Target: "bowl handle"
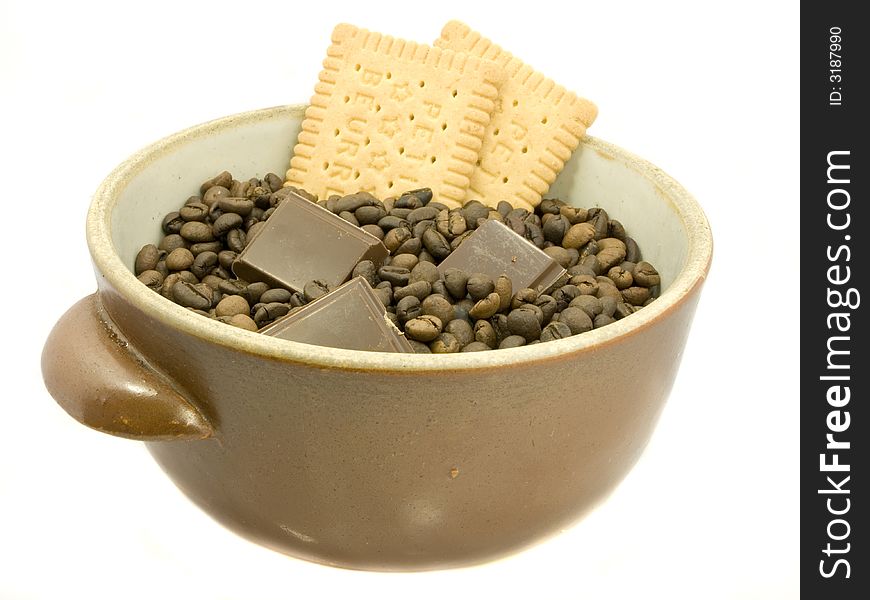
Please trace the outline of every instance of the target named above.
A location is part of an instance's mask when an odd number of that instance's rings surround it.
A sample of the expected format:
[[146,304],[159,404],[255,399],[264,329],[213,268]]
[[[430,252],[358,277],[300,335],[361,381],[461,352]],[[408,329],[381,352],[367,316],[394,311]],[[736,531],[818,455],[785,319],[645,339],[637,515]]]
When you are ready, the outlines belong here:
[[213,427],[195,407],[166,378],[145,362],[118,330],[104,309],[97,292],[79,301],[61,317],[46,340],[41,359],[43,378],[48,391],[66,412],[84,425],[109,434],[132,439],[152,441],[205,439],[215,434]]

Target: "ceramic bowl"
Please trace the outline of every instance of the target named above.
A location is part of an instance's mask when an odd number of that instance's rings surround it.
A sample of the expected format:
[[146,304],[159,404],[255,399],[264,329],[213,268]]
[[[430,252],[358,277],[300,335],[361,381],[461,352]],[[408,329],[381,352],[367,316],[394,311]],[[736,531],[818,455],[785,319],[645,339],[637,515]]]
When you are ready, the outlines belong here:
[[189,312],[143,286],[130,271],[139,247],[159,240],[161,218],[198,190],[200,183],[224,168],[241,178],[284,172],[305,111],[302,105],[252,111],[193,127],[148,146],[115,169],[96,191],[87,219],[87,238],[99,291],[75,304],[57,323],[46,343],[42,360],[45,385],[60,405],[79,422],[110,434],[145,441],[154,458],[188,497],[219,522],[248,539],[293,556],[343,567],[394,570],[423,569],[472,564],[513,552],[569,525],[607,495],[632,467],[647,444],[672,385],[712,254],[711,230],[699,205],[680,185],[656,167],[602,140],[586,137],[548,194],[581,206],[602,206],[624,224],[662,276],[662,295],[648,307],[606,327],[563,340],[509,350],[439,356],[361,352],[293,343],[234,328]]

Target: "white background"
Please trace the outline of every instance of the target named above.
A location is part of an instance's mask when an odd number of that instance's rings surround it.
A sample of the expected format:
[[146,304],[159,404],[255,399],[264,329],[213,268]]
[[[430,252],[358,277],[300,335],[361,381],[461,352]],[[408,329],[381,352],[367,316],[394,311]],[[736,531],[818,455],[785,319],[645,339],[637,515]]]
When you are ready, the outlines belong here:
[[[799,13],[795,2],[535,2],[525,3],[445,1],[391,3],[367,1],[275,2],[44,2],[0,0],[0,205],[3,259],[0,430],[0,599],[351,598],[793,598],[798,596],[798,321]],[[140,444],[95,433],[71,421],[44,391],[38,366],[42,344],[54,322],[70,305],[96,288],[83,234],[90,194],[115,165],[136,149],[181,128],[227,114],[309,99],[333,25],[340,20],[418,41],[432,41],[449,18],[462,19],[557,81],[597,102],[601,114],[590,132],[647,158],[683,183],[698,199],[711,221],[716,246],[713,265],[676,384],[651,444],[635,469],[603,505],[573,528],[516,556],[474,568],[411,574],[368,573],[334,569],[289,558],[244,541],[210,520],[175,489]]]

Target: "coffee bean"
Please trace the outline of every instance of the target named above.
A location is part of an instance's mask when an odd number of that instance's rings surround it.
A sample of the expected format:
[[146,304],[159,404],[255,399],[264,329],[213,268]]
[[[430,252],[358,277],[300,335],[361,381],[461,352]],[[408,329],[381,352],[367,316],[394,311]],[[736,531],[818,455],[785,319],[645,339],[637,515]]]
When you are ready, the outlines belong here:
[[226,197],[218,200],[217,205],[223,213],[234,213],[244,217],[248,216],[254,208],[254,204],[253,201],[245,197]]
[[178,281],[172,286],[172,296],[175,302],[182,306],[202,310],[207,310],[212,306],[213,294],[210,288],[207,293],[193,284],[188,282]]
[[436,228],[439,233],[447,239],[451,239],[465,232],[467,229],[465,218],[459,210],[441,210],[436,219]]
[[437,317],[429,315],[423,315],[420,317],[406,321],[404,330],[407,337],[422,342],[429,342],[435,339],[441,333],[442,323]]
[[391,285],[400,287],[409,284],[410,271],[405,268],[390,265],[381,267],[377,272],[379,278],[383,281],[388,281]]
[[466,297],[467,293],[467,288],[468,276],[464,271],[454,268],[449,268],[444,271],[444,281],[451,296],[456,299],[461,299]]
[[212,290],[219,291],[220,284],[223,280],[223,278],[215,276],[214,274],[209,274],[202,277],[202,282],[209,286]]
[[243,220],[241,216],[235,213],[224,213],[212,223],[212,232],[213,236],[218,237],[222,236],[231,230],[242,227],[243,223]]
[[142,247],[135,259],[134,266],[134,274],[138,275],[146,271],[154,269],[159,261],[163,256],[162,252],[153,244],[149,244]]
[[466,220],[466,228],[469,230],[476,228],[478,219],[487,219],[490,208],[475,200],[471,200],[464,205],[460,210],[460,212]]
[[206,251],[200,253],[196,256],[190,269],[198,278],[202,279],[212,271],[218,264],[218,257],[216,253],[211,251]]
[[531,341],[540,337],[541,331],[541,323],[536,312],[530,308],[530,306],[526,305],[512,310],[507,316],[507,326],[510,334],[522,336],[527,341]]
[[393,205],[393,209],[398,209],[410,211],[424,206],[424,204],[420,198],[413,194],[405,193],[396,199]]
[[167,267],[170,271],[182,271],[190,268],[193,264],[195,259],[192,253],[186,248],[177,248],[166,256],[165,262]]
[[395,250],[394,254],[399,255],[406,254],[417,255],[420,260],[423,260],[421,251],[422,243],[420,239],[415,237],[412,237],[403,243]]
[[378,283],[377,274],[377,269],[371,260],[362,260],[354,268],[352,272],[352,277],[362,276],[367,281],[371,287],[375,287]]
[[163,285],[164,281],[164,278],[162,274],[155,270],[145,270],[138,275],[137,279],[148,287],[155,291],[159,291]]
[[577,287],[581,295],[597,295],[599,285],[597,279],[592,275],[585,275],[575,275],[570,278],[569,284]]
[[444,332],[452,334],[462,347],[476,340],[475,337],[474,331],[470,323],[464,319],[453,319],[444,326]]
[[609,230],[609,220],[607,212],[602,208],[597,207],[595,208],[589,209],[587,216],[587,223],[593,224],[594,232],[594,239],[599,240],[606,238]]
[[306,300],[310,302],[330,292],[329,285],[320,280],[312,280],[303,285],[303,293]]
[[392,288],[388,282],[381,282],[373,291],[375,295],[384,306],[385,307],[389,307],[393,301],[393,295]]
[[226,235],[226,243],[229,249],[240,254],[242,252],[247,244],[247,236],[243,230],[237,228],[229,231]]
[[422,281],[425,281],[431,284],[440,279],[440,274],[436,266],[430,262],[418,262],[410,272],[409,279],[409,283],[414,283]]
[[599,247],[599,251],[596,256],[601,267],[601,272],[605,272],[612,267],[621,263],[625,257],[625,244],[615,238],[605,238],[598,241]]
[[254,315],[254,322],[260,327],[267,323],[285,315],[289,313],[291,307],[286,304],[278,303],[267,303],[269,304],[264,304],[257,308]]
[[568,269],[568,274],[572,277],[578,275],[588,275],[594,278],[596,274],[590,268],[584,265],[580,264],[576,264]]
[[626,256],[625,260],[632,262],[637,263],[641,261],[641,253],[639,248],[635,240],[630,237],[626,237],[625,241],[626,247]]
[[464,298],[457,301],[454,305],[454,310],[456,318],[470,320],[469,312],[473,307],[475,303],[474,301],[468,298]]
[[419,299],[414,296],[405,296],[398,301],[396,305],[396,314],[399,322],[403,324],[408,321],[419,317],[422,313],[421,303]]
[[212,187],[217,185],[218,186],[228,187],[233,181],[232,175],[227,171],[223,171],[214,177],[204,182],[200,187],[200,193],[202,194]]
[[640,306],[650,298],[650,292],[649,288],[637,286],[633,286],[626,289],[621,290],[622,297],[626,303],[636,306]]
[[422,235],[422,243],[429,253],[439,262],[448,256],[451,252],[450,245],[444,236],[434,228],[429,228],[424,231]]
[[428,345],[424,343],[411,339],[407,340],[413,349],[414,353],[419,354],[431,354],[431,351]]
[[161,241],[158,246],[159,249],[168,254],[178,248],[188,248],[190,244],[179,234],[167,234]]
[[638,262],[632,274],[634,282],[643,287],[652,287],[661,284],[661,279],[659,273],[651,264],[645,261]]
[[272,288],[262,293],[258,301],[266,304],[275,302],[282,303],[290,303],[292,296],[292,292],[283,288]]
[[490,317],[498,311],[501,300],[499,295],[493,292],[489,294],[486,298],[479,300],[469,312],[469,316],[475,319],[485,319]]
[[633,308],[630,304],[623,302],[617,302],[613,317],[614,316],[617,319],[621,319],[626,317],[634,312]]
[[385,317],[390,321],[390,323],[398,329],[400,329],[400,324],[396,315],[392,312],[390,312],[390,307],[386,307]]
[[392,257],[390,264],[395,267],[404,268],[410,271],[417,265],[419,261],[418,257],[412,254],[400,254]]
[[449,333],[441,333],[431,342],[429,346],[433,354],[438,354],[455,353],[461,350],[462,346],[456,338],[455,336]]
[[380,203],[374,196],[367,192],[357,192],[359,193],[350,194],[342,197],[336,201],[334,209],[335,213],[348,212],[353,213],[358,209],[365,206],[378,206]]
[[182,207],[179,211],[179,215],[185,222],[198,221],[200,222],[205,221],[208,216],[209,210],[209,206],[199,202],[188,204]]
[[422,206],[413,210],[408,214],[407,219],[408,223],[413,227],[423,221],[432,221],[431,226],[434,226],[434,222],[438,215],[439,211],[437,208],[430,206]]
[[394,299],[398,301],[407,296],[413,296],[422,301],[424,299],[431,294],[431,284],[427,281],[417,281],[406,286],[394,289]]
[[599,314],[603,313],[603,306],[601,300],[591,295],[581,295],[576,297],[570,302],[569,306],[579,308],[585,311],[590,318],[594,319]]
[[588,331],[592,329],[592,321],[589,315],[583,309],[576,307],[568,307],[561,311],[559,318],[559,322],[563,323],[568,326],[574,335]]
[[222,250],[223,244],[219,241],[215,241],[211,242],[201,242],[193,244],[188,248],[195,257],[204,252],[212,252],[216,253]]
[[592,239],[595,234],[595,229],[593,225],[586,222],[573,225],[568,229],[563,238],[562,245],[565,248],[580,248]]
[[571,336],[572,332],[569,326],[562,322],[552,322],[542,329],[540,340],[544,342],[567,338]]
[[494,291],[494,284],[492,280],[488,275],[481,273],[475,273],[469,276],[466,287],[470,296],[475,300],[481,300]]
[[388,231],[387,232],[383,241],[386,248],[393,254],[404,243],[412,238],[411,232],[409,228],[403,226],[393,228]]
[[590,255],[580,260],[582,264],[592,270],[596,275],[600,275],[603,271],[601,264],[600,264],[596,255]]
[[233,197],[246,198],[248,190],[251,186],[249,181],[240,181],[234,179],[229,186],[230,196]]
[[181,227],[180,234],[182,237],[190,242],[209,242],[214,240],[214,238],[211,227],[207,224],[202,222],[193,221],[187,222]]
[[603,314],[598,314],[593,320],[593,328],[597,329],[604,326],[615,322],[616,320],[611,316]]
[[556,290],[552,295],[557,304],[557,310],[561,311],[568,306],[573,299],[581,295],[581,290],[576,286],[569,284],[567,284]]
[[527,339],[520,335],[511,335],[502,340],[498,347],[500,349],[512,348],[519,347],[526,345]]
[[455,251],[465,240],[473,234],[473,231],[468,230],[463,233],[457,236],[450,242],[451,250]]
[[588,213],[586,209],[567,205],[560,206],[559,214],[567,219],[570,224],[574,225],[582,223],[586,221],[588,217]]
[[221,199],[230,197],[230,191],[227,187],[221,186],[213,186],[202,195],[202,203],[210,208],[214,207]]
[[170,273],[168,268],[165,263],[165,259],[160,259],[154,269],[162,275],[165,279]]
[[226,296],[215,306],[216,316],[232,316],[238,314],[248,315],[250,311],[250,306],[247,301],[242,296],[236,295],[229,296]]
[[603,277],[598,280],[598,290],[595,295],[600,299],[606,296],[610,296],[615,298],[618,302],[623,300],[622,295],[609,278]]
[[360,224],[356,218],[354,214],[348,211],[341,211],[338,216],[349,223],[355,226],[359,226]]
[[530,304],[540,310],[542,324],[548,323],[551,320],[558,309],[558,304],[554,298],[549,295],[543,294],[537,297],[534,302]]
[[543,233],[545,239],[557,245],[561,245],[566,234],[571,225],[570,224],[567,218],[561,215],[557,215],[547,221],[542,227]]
[[510,308],[517,308],[524,304],[535,302],[539,295],[538,291],[532,288],[523,288],[514,295],[511,300]]
[[448,323],[455,318],[455,311],[453,306],[447,299],[440,295],[436,294],[431,294],[421,301],[421,310],[422,314],[436,316],[443,323]]
[[410,224],[403,218],[401,218],[397,215],[387,215],[378,221],[377,225],[382,228],[385,232],[389,232],[390,230],[402,227],[410,230]]
[[461,352],[474,352],[487,351],[493,349],[484,343],[476,341],[466,345],[462,348]]
[[252,241],[265,227],[267,225],[263,222],[258,222],[249,227],[247,231],[247,238],[248,242]]
[[548,256],[558,263],[561,267],[566,268],[570,267],[574,258],[569,250],[559,246],[551,246],[543,250]]
[[513,292],[511,279],[505,275],[500,275],[496,280],[494,286],[494,292],[499,296],[500,300],[498,310],[500,312],[506,311],[510,306]]
[[634,283],[632,275],[629,271],[627,271],[621,266],[613,266],[607,273],[607,277],[612,280],[617,288],[621,290],[629,287]]
[[486,344],[490,348],[496,348],[498,341],[498,336],[491,322],[486,320],[477,320],[473,328],[475,341]]
[[381,218],[385,217],[387,213],[381,205],[376,205],[374,206],[363,206],[354,211],[354,215],[360,225],[368,225],[377,224]]

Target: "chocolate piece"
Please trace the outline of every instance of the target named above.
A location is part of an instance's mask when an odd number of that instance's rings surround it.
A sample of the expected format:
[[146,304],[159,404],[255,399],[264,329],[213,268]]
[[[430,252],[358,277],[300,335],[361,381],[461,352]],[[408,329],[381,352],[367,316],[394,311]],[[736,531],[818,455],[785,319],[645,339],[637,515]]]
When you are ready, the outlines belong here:
[[342,286],[260,330],[264,334],[292,341],[330,347],[381,352],[413,352],[413,348],[397,328],[387,319],[384,307],[362,275],[358,276]]
[[306,283],[316,279],[334,287],[346,281],[359,260],[370,260],[378,267],[389,253],[386,247],[374,236],[351,224],[329,211],[295,193],[288,193],[254,238],[248,244],[233,263],[232,270],[240,278],[249,282],[264,281],[275,287],[282,287],[301,292]]
[[469,274],[476,273],[483,273],[495,280],[502,275],[509,276],[514,292],[528,287],[545,291],[567,271],[541,250],[503,224],[495,220],[488,220],[479,227],[452,252],[437,268],[442,273],[449,268],[457,268]]

